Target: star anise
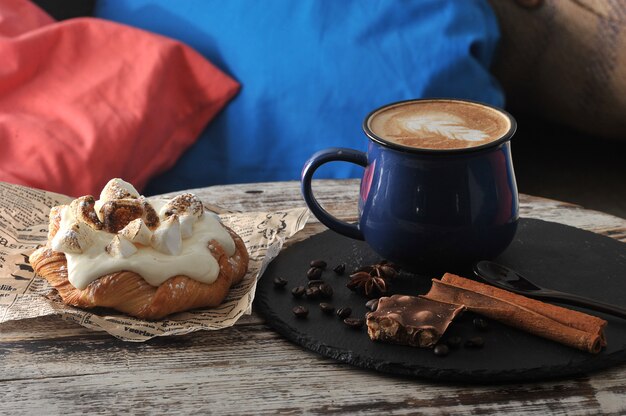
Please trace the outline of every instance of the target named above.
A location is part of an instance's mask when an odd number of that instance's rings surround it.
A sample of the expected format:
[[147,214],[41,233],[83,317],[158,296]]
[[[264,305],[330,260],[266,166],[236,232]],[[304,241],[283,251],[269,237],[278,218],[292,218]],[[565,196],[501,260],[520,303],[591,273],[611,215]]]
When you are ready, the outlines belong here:
[[386,260],[383,260],[378,263],[360,268],[354,273],[362,272],[366,272],[373,276],[380,277],[384,279],[393,279],[397,275],[400,270],[399,266]]
[[386,261],[381,262],[373,265],[362,267],[350,275],[351,280],[347,283],[347,287],[353,291],[359,291],[363,293],[368,297],[377,297],[388,292],[388,285],[387,280],[391,279],[397,275],[399,268],[395,265]]

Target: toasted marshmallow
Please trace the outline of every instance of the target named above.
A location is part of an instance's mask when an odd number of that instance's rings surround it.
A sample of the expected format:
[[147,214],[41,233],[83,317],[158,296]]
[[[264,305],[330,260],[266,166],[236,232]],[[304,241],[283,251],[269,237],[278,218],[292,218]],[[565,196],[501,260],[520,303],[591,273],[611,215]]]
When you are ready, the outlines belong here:
[[148,246],[150,245],[151,238],[152,236],[152,232],[141,218],[138,218],[128,223],[123,229],[118,232],[118,234],[133,243]]
[[104,230],[110,233],[116,233],[127,225],[131,221],[137,218],[142,218],[144,214],[144,210],[141,203],[136,199],[118,199],[105,202],[100,209],[100,214],[102,218],[103,226]]
[[50,224],[48,234],[48,241],[51,241],[59,230],[62,217],[63,210],[67,208],[67,205],[61,205],[52,207],[49,216],[50,220]]
[[193,234],[193,226],[198,219],[196,217],[189,215],[181,215],[179,219],[181,231],[181,235],[183,239],[190,238]]
[[142,198],[138,199],[123,199],[107,201],[100,207],[100,216],[102,219],[104,230],[111,233],[116,233],[124,228],[132,221],[138,218],[142,219],[148,228],[153,229],[157,227],[159,223],[159,219],[157,213],[147,200]]
[[151,246],[158,251],[165,254],[174,255],[180,254],[182,250],[182,239],[180,223],[177,215],[172,215],[161,223],[161,224],[154,232],[151,239]]
[[144,210],[144,214],[142,218],[147,227],[152,230],[156,229],[160,223],[159,215],[151,204],[143,196],[139,198],[141,203]]
[[108,201],[120,199],[134,199],[139,198],[140,195],[133,185],[119,178],[114,178],[109,181],[102,190],[100,196],[100,201]]
[[172,199],[165,205],[161,208],[160,213],[165,218],[175,214],[181,216],[186,215],[190,215],[196,218],[200,218],[204,212],[204,207],[202,201],[196,196],[190,193],[186,193],[177,196]]
[[98,217],[94,209],[95,205],[95,201],[92,195],[86,195],[88,196],[83,196],[76,199],[71,202],[70,207],[74,216],[78,221],[83,222],[87,224],[96,230],[101,230],[103,225]]
[[193,225],[204,213],[204,207],[201,200],[196,196],[189,193],[176,196],[161,208],[160,215],[164,218],[168,218],[174,215],[178,215],[181,228],[181,234],[183,239],[190,237],[193,233]]
[[56,234],[51,243],[52,250],[68,253],[74,253],[79,254],[84,252],[93,242],[93,230],[85,223],[74,222],[68,228],[59,230]]
[[137,252],[137,247],[131,242],[125,238],[116,234],[109,244],[105,247],[105,251],[110,255],[114,257],[127,258]]

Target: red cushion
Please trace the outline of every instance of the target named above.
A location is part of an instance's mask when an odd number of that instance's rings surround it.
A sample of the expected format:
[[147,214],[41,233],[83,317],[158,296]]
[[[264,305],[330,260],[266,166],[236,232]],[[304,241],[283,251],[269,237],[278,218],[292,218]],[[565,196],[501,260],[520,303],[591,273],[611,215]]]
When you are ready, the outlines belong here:
[[204,127],[237,92],[239,85],[190,48],[176,41],[126,26],[92,18],[74,19],[58,23],[26,0],[8,0],[0,2],[0,55],[3,61],[0,70],[0,181],[12,182],[71,195],[97,194],[111,177],[121,177],[141,189],[151,177],[171,167],[177,159],[196,139]]

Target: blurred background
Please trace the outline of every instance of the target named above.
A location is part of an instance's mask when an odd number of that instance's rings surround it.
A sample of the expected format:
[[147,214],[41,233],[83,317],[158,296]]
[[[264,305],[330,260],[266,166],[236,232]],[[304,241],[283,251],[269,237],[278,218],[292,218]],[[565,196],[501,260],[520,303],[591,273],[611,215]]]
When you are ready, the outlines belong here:
[[[579,204],[584,207],[626,218],[626,59],[625,2],[597,0],[490,0],[500,25],[501,39],[492,71],[504,89],[507,110],[518,119],[518,131],[512,142],[513,154],[519,189],[523,193]],[[58,20],[93,15],[96,1],[83,0],[34,0],[37,4]]]
[[582,134],[562,125],[541,121],[520,113],[515,113],[518,120],[518,131],[512,143],[513,155],[519,190],[524,193],[578,204],[586,208],[606,212],[626,219],[626,143],[622,141],[604,139]]
[[519,129],[513,143],[514,160],[520,192],[579,204],[587,208],[603,211],[626,219],[626,29],[626,2],[606,0],[489,0],[499,20],[501,35],[499,47],[492,71],[503,87],[506,95],[508,109],[518,120]]

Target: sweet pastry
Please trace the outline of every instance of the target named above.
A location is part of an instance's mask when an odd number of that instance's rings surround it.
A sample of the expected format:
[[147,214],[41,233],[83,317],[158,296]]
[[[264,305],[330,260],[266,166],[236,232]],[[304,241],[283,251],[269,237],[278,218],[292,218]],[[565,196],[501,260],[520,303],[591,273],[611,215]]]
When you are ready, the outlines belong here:
[[216,307],[223,301],[231,287],[241,281],[248,268],[248,254],[242,239],[219,221],[218,217],[205,211],[202,203],[194,194],[182,194],[170,200],[149,201],[140,195],[132,185],[120,179],[113,179],[104,187],[98,201],[91,196],[78,197],[68,205],[55,206],[51,209],[47,244],[34,252],[29,259],[36,273],[47,280],[58,291],[65,304],[83,308],[108,307],[142,319],[158,319],[173,313],[200,307]]

